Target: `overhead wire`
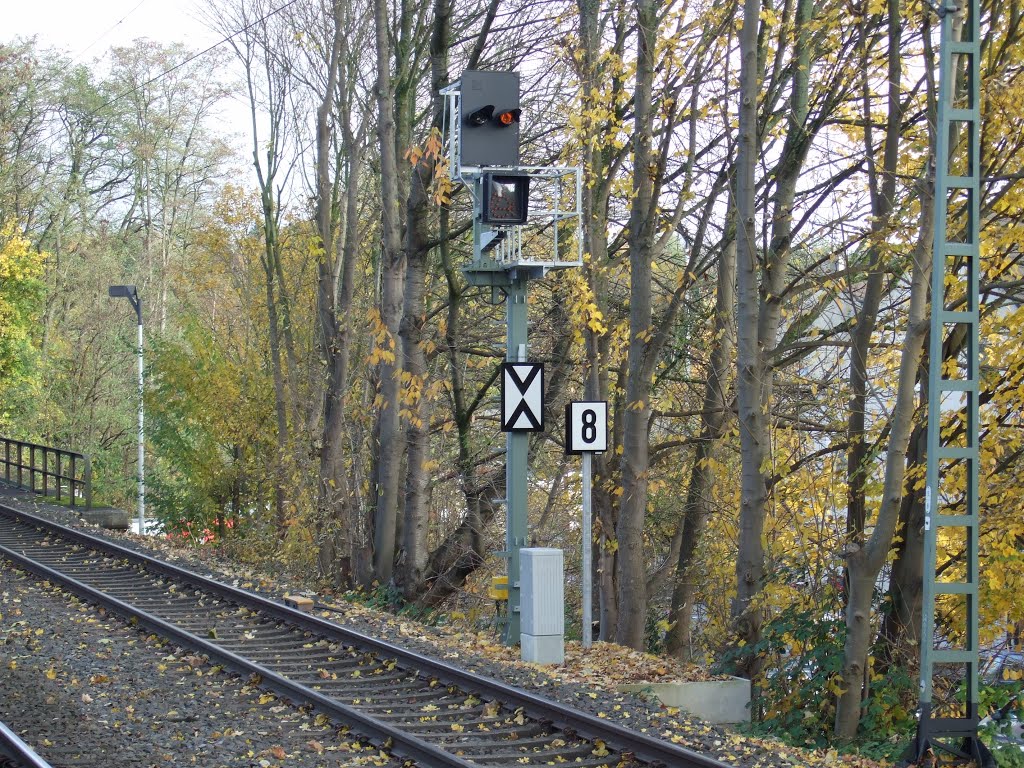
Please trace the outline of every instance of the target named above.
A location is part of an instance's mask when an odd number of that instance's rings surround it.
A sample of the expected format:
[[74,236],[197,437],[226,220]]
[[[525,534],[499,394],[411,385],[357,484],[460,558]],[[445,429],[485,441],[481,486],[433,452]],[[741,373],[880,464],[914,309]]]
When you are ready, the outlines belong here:
[[[118,93],[95,108],[85,113],[89,117],[96,117],[104,110],[128,96],[156,82],[211,52],[257,25],[280,13],[299,1],[289,0],[282,5],[258,18],[241,28],[231,33],[204,49],[189,56],[182,61],[162,71],[145,81]],[[39,143],[48,143],[57,135],[59,128],[41,139]],[[129,14],[143,4],[146,0],[141,1]]]
[[121,99],[169,75],[175,71],[206,55],[246,31],[281,12],[295,4],[299,0],[289,0],[281,6],[256,19],[240,29],[235,31],[203,50],[191,55],[184,60],[174,65],[143,82],[118,94],[98,107],[97,111],[112,105]]
[[68,68],[76,61],[87,53],[99,42],[106,37],[115,29],[126,21],[139,8],[148,0],[140,0],[137,4],[120,19],[103,32],[91,42],[88,46],[72,56],[68,64]]

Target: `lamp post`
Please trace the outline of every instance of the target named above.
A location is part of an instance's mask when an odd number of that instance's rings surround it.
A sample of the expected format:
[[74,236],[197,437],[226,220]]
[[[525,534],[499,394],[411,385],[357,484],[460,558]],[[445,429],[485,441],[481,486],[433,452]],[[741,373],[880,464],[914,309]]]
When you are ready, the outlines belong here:
[[138,340],[137,352],[138,368],[138,516],[139,532],[142,536],[145,531],[145,476],[144,453],[144,406],[143,402],[144,386],[143,345],[143,326],[141,301],[135,285],[114,285],[109,287],[108,293],[111,298],[127,298],[136,312]]

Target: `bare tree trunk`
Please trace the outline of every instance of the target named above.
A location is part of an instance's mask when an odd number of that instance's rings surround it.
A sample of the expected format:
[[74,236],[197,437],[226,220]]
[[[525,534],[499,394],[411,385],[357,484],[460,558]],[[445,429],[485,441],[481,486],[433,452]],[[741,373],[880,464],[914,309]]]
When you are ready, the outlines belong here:
[[846,555],[849,578],[843,669],[844,693],[838,697],[834,735],[841,740],[854,739],[861,714],[861,706],[864,695],[871,627],[871,601],[876,578],[887,556],[898,521],[903,494],[907,450],[914,419],[916,382],[928,328],[928,291],[931,267],[934,179],[928,178],[920,180],[919,191],[921,206],[918,242],[913,255],[910,301],[895,403],[891,416],[881,506],[870,539],[865,543],[852,540],[847,544]]
[[870,464],[865,438],[866,431],[867,371],[871,339],[876,327],[883,286],[883,273],[879,267],[884,240],[895,201],[899,147],[904,109],[901,84],[901,43],[902,20],[899,0],[889,0],[887,68],[888,74],[887,115],[880,185],[874,161],[873,116],[871,112],[872,86],[867,76],[868,38],[865,31],[862,35],[863,46],[862,57],[865,79],[863,85],[863,109],[865,132],[865,152],[872,209],[871,232],[873,240],[867,256],[867,277],[863,303],[852,336],[850,355],[850,385],[851,397],[848,424],[848,442],[847,480],[848,490],[847,533],[858,537],[863,533],[866,520],[865,487]]
[[741,495],[738,552],[736,566],[737,594],[731,610],[738,638],[751,647],[760,635],[760,617],[750,604],[763,583],[764,555],[761,537],[767,505],[766,467],[768,456],[768,433],[767,416],[762,409],[762,391],[765,369],[758,330],[758,286],[759,264],[755,235],[755,169],[759,153],[759,142],[757,121],[758,31],[761,6],[760,0],[745,0],[739,43],[741,60],[738,150],[736,170],[737,260],[737,394],[741,449]]
[[401,245],[401,219],[399,209],[399,183],[397,163],[394,91],[390,69],[391,56],[390,33],[386,0],[374,0],[377,75],[376,92],[378,123],[377,129],[381,168],[382,252],[382,282],[380,315],[385,333],[380,366],[380,401],[377,420],[376,473],[374,528],[374,575],[383,584],[391,580],[396,550],[396,528],[398,520],[399,476],[403,450],[399,419],[401,384],[401,368],[398,345],[404,290],[405,255]]
[[277,312],[277,305],[274,292],[274,276],[265,256],[263,261],[266,284],[266,300],[268,316],[268,326],[275,399],[276,431],[276,453],[273,473],[275,485],[274,499],[275,509],[275,518],[279,534],[283,536],[286,521],[285,500],[286,477],[287,473],[285,457],[287,456],[289,441],[285,387],[280,345],[280,337]]
[[[918,659],[922,609],[924,546],[924,493],[917,490],[910,490],[902,501],[897,531],[901,539],[896,546],[889,579],[888,604],[879,633],[880,646],[875,671],[884,675],[892,666],[900,666],[913,671]],[[926,425],[917,424],[909,442],[907,462],[908,474],[916,467],[923,469],[926,456]],[[923,387],[918,399],[926,405],[928,397],[927,389]]]
[[427,241],[427,197],[423,177],[431,178],[434,162],[425,160],[413,173],[407,210],[405,303],[400,332],[405,385],[402,397],[402,411],[405,416],[405,439],[407,455],[403,503],[402,548],[396,580],[407,599],[414,599],[421,587],[427,563],[428,504],[429,410],[425,392],[427,381],[427,361],[423,346],[423,329],[426,319],[425,293],[429,245]]
[[[737,562],[737,596],[731,609],[738,643],[751,649],[760,640],[762,617],[756,598],[764,585],[764,555],[762,536],[775,472],[771,464],[769,414],[771,409],[774,366],[792,246],[794,205],[797,183],[816,129],[822,124],[823,116],[840,98],[838,88],[823,101],[814,125],[808,122],[809,77],[811,61],[811,33],[809,29],[813,11],[812,0],[799,0],[796,7],[790,100],[786,138],[774,171],[775,189],[770,214],[771,239],[764,257],[759,259],[754,241],[755,193],[754,166],[761,148],[757,130],[757,97],[758,41],[756,33],[759,1],[746,0],[741,38],[741,94],[737,183],[738,247],[738,394],[742,457],[739,550]],[[750,655],[740,663],[741,672],[753,678],[760,670],[761,660]],[[746,326],[754,319],[755,329]]]
[[[407,210],[406,245],[407,272],[405,301],[401,332],[404,367],[409,383],[405,398],[408,415],[406,425],[407,462],[404,505],[402,572],[398,578],[407,599],[415,599],[423,590],[428,558],[428,461],[430,457],[429,430],[430,415],[425,393],[428,372],[426,355],[423,345],[423,330],[426,320],[426,276],[431,245],[428,236],[428,218],[431,211],[428,188],[433,178],[438,157],[425,155],[412,174]],[[451,0],[435,0],[433,7],[433,26],[430,45],[433,118],[431,130],[441,131],[444,114],[444,103],[438,91],[448,83],[447,59],[450,42]]]
[[647,604],[643,533],[648,494],[649,446],[648,428],[651,414],[651,377],[648,344],[653,334],[651,270],[656,218],[654,184],[650,170],[653,121],[652,91],[660,4],[649,0],[637,0],[638,52],[634,103],[635,113],[633,144],[633,190],[629,223],[630,301],[628,361],[623,437],[622,476],[623,491],[616,531],[619,547],[618,591],[619,617],[616,641],[638,650],[643,647]]
[[[598,142],[602,127],[596,119],[586,119],[581,139],[582,163],[588,174],[588,183],[584,184],[582,201],[584,249],[590,257],[584,268],[586,283],[594,302],[604,318],[608,310],[608,282],[604,266],[608,263],[608,205],[610,186],[615,174],[608,172],[608,146]],[[610,493],[611,477],[617,465],[614,453],[594,455],[592,499],[595,541],[582,544],[594,548],[594,582],[598,585],[599,621],[601,638],[607,641],[615,636],[618,620],[615,579],[616,557],[613,542],[618,513]],[[597,115],[599,86],[606,75],[601,64],[600,3],[596,0],[577,0],[580,22],[580,73],[582,114]],[[584,331],[586,366],[584,393],[586,399],[608,401],[609,384],[608,365],[609,334],[599,326],[588,324]]]
[[[344,82],[340,90],[342,100],[338,108],[341,124],[342,142],[337,151],[337,165],[345,167],[344,232],[335,272],[335,316],[339,319],[335,365],[337,382],[341,391],[347,393],[350,384],[348,375],[355,328],[354,323],[340,320],[351,317],[356,277],[356,265],[361,246],[361,232],[359,224],[359,195],[362,182],[365,120],[357,131],[353,130],[352,120],[357,102],[355,92],[359,62],[357,52],[350,47],[348,37],[343,36],[342,47]],[[337,513],[348,519],[347,526],[351,537],[347,544],[352,562],[353,579],[357,584],[370,584],[372,569],[372,556],[367,512],[360,503],[362,452],[356,446],[363,446],[358,425],[351,425],[349,433],[343,432],[337,449],[350,457],[345,466],[347,492]],[[349,400],[347,394],[342,397],[343,404]]]
[[261,182],[261,196],[263,209],[264,241],[262,260],[267,285],[266,290],[269,332],[274,384],[277,433],[277,441],[275,505],[279,535],[284,536],[287,513],[285,508],[290,448],[289,417],[294,411],[294,399],[290,396],[289,377],[289,367],[285,361],[287,356],[283,317],[284,287],[280,279],[280,271],[276,265],[280,260],[280,242],[277,224],[278,213],[273,190],[273,174]]
[[724,248],[718,267],[716,305],[711,334],[713,341],[701,418],[702,423],[701,438],[697,445],[681,524],[683,528],[669,618],[671,626],[666,638],[667,653],[688,661],[692,658],[691,621],[697,584],[694,575],[698,550],[709,512],[709,500],[716,473],[709,463],[716,444],[723,434],[727,416],[728,369],[733,353],[733,330],[732,318],[735,296],[736,262],[736,240],[732,239]]
[[[868,688],[868,658],[871,636],[871,601],[876,580],[887,558],[903,509],[908,523],[914,519],[916,504],[907,504],[904,494],[908,450],[914,425],[917,381],[922,375],[922,362],[929,323],[928,307],[934,237],[934,160],[936,141],[936,85],[930,76],[927,80],[928,93],[927,124],[930,129],[930,157],[925,162],[916,186],[920,208],[917,242],[912,254],[910,300],[895,402],[889,418],[890,425],[881,502],[875,526],[866,542],[863,535],[852,537],[845,547],[849,582],[843,666],[844,693],[838,698],[834,733],[837,739],[848,740],[855,738]],[[926,28],[924,32],[926,71],[934,73],[934,57]],[[890,45],[900,11],[899,0],[890,0]],[[908,551],[909,565],[916,556],[913,547]],[[932,296],[932,305],[943,302],[942,296]],[[916,448],[926,438],[919,435]],[[943,361],[930,361],[930,365],[941,365]]]
[[[337,181],[332,175],[333,158],[331,109],[335,104],[344,37],[341,0],[334,0],[332,17],[333,24],[330,53],[327,65],[327,83],[317,111],[316,132],[316,221],[322,249],[318,264],[317,314],[319,323],[318,343],[321,358],[327,365],[327,383],[325,391],[317,501],[319,510],[319,562],[321,573],[340,587],[351,583],[351,560],[347,545],[351,539],[350,524],[346,511],[349,494],[347,473],[344,458],[344,392],[347,376],[347,349],[343,351],[340,329],[339,319],[335,291],[336,216],[334,203]],[[357,152],[356,148],[349,145],[349,152]],[[354,189],[349,188],[348,195],[354,195]]]

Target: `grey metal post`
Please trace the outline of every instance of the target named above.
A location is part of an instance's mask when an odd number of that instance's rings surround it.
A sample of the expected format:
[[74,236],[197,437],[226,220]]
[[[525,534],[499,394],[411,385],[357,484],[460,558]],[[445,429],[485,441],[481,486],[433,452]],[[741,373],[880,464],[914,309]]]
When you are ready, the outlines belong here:
[[135,285],[111,285],[108,290],[108,295],[113,298],[127,298],[135,311],[137,316],[138,398],[138,519],[140,536],[145,532],[145,477],[144,454],[144,374],[143,351],[144,346],[143,321],[141,298]]
[[83,476],[84,489],[85,507],[88,511],[92,509],[92,494],[91,481],[92,477],[91,472],[91,457],[88,455],[84,455],[85,465]]
[[142,536],[145,532],[145,475],[144,452],[144,394],[143,331],[141,304],[141,299],[137,299],[138,329],[138,447],[138,504],[139,532]]
[[582,503],[583,509],[582,536],[582,648],[590,648],[592,644],[592,490],[592,454],[589,450],[582,453]]
[[[509,585],[508,616],[503,640],[506,645],[516,645],[520,642],[521,626],[520,550],[528,545],[528,534],[527,475],[529,434],[524,432],[508,432],[507,437],[506,478],[506,552],[509,559],[508,568]],[[507,362],[526,362],[528,346],[527,311],[528,277],[512,269],[510,285],[506,289],[507,348],[506,357]]]

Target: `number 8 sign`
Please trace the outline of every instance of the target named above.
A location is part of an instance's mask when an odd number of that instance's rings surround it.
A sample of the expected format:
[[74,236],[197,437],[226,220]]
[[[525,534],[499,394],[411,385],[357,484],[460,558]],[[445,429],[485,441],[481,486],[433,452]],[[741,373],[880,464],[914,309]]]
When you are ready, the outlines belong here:
[[566,405],[565,424],[566,435],[564,451],[568,454],[580,454],[586,452],[605,452],[608,446],[607,401],[571,401]]

